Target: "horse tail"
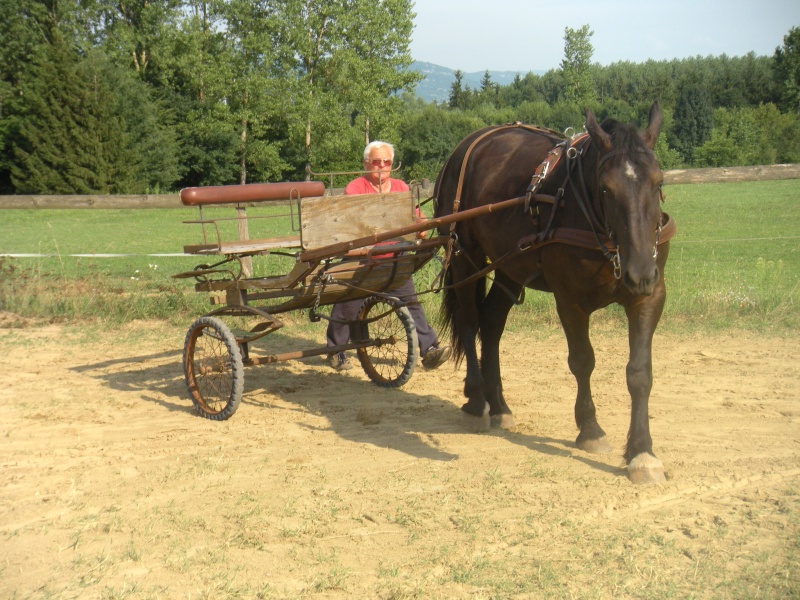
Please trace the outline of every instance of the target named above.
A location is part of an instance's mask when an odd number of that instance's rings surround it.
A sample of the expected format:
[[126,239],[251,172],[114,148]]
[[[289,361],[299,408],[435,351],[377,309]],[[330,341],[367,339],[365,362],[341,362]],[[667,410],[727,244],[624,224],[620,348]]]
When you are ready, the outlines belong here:
[[[440,324],[443,335],[449,334],[454,360],[457,365],[463,360],[465,352],[464,328],[456,326],[457,302],[458,293],[454,286],[452,266],[450,266],[444,274],[444,288],[440,316]],[[483,301],[486,294],[486,278],[482,277],[474,283],[474,299],[477,308]],[[476,334],[480,336],[479,320],[474,324],[477,328]]]
[[[434,184],[434,216],[439,217],[446,216],[458,210],[460,180],[463,175],[464,164],[469,158],[471,147],[491,132],[498,129],[496,125],[474,132],[463,139],[449,155]],[[464,357],[465,351],[464,328],[459,326],[456,320],[458,313],[458,297],[467,291],[456,290],[452,264],[447,267],[443,280],[444,288],[440,313],[440,324],[443,336],[449,334],[455,362],[459,364]],[[473,283],[475,308],[480,307],[486,294],[485,276]],[[439,227],[439,235],[452,234],[451,226],[445,225]],[[479,323],[476,319],[474,332],[480,337]],[[461,209],[470,207],[461,205]]]

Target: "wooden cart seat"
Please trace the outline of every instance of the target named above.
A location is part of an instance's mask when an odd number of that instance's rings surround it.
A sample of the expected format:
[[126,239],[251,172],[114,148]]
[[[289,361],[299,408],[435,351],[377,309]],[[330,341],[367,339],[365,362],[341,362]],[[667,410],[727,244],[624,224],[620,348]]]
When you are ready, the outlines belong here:
[[276,249],[297,249],[301,248],[301,237],[298,235],[261,239],[230,241],[232,242],[221,242],[217,244],[197,244],[184,246],[184,253],[190,254],[209,255],[257,254]]

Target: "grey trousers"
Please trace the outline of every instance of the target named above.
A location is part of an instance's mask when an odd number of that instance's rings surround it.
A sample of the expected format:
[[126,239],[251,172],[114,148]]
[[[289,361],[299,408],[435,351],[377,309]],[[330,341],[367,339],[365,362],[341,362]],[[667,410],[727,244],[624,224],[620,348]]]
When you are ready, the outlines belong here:
[[[416,294],[413,279],[409,277],[409,281],[390,293],[406,303],[415,323],[419,346],[421,355],[425,353],[438,342],[437,336],[429,324]],[[358,299],[338,303],[333,306],[331,313],[331,319],[351,321],[357,318],[363,299]],[[350,336],[349,326],[345,323],[337,323],[329,321],[326,334],[328,347],[348,343]]]

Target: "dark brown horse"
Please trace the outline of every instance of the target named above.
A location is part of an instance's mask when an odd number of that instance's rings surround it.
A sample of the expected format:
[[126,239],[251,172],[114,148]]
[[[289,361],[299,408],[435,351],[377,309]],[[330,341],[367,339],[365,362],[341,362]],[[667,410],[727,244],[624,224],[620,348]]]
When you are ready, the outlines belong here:
[[[451,236],[453,250],[445,273],[444,316],[458,360],[466,360],[467,370],[464,392],[468,400],[462,407],[466,418],[477,429],[514,426],[513,416],[503,396],[499,359],[499,344],[509,312],[525,287],[553,293],[569,347],[568,365],[577,382],[575,417],[579,431],[576,446],[590,452],[609,452],[611,447],[597,421],[589,382],[596,362],[589,336],[589,319],[592,312],[616,302],[624,307],[628,319],[630,353],[626,373],[632,408],[625,458],[630,479],[635,482],[664,481],[664,466],[653,454],[648,419],[648,404],[652,383],[652,337],[661,316],[666,294],[663,275],[673,224],[660,209],[662,174],[653,151],[663,120],[657,103],[653,104],[645,131],[610,119],[600,125],[587,109],[585,125],[588,135],[567,139],[552,131],[515,124],[474,132],[458,145],[440,174],[435,189],[436,217],[526,195],[529,202],[440,228],[439,234]],[[553,358],[532,352],[515,358],[538,370],[546,368]],[[487,295],[485,274],[492,269],[494,280]],[[480,361],[476,347],[477,337],[481,343]]]

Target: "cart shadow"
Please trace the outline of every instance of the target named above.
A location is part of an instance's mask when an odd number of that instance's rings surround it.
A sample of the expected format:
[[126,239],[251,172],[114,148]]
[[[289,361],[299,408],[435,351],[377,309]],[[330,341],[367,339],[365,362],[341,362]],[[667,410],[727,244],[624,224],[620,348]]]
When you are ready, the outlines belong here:
[[72,371],[101,379],[113,390],[138,394],[139,398],[158,405],[171,412],[195,413],[194,407],[186,396],[186,389],[182,369],[182,350],[174,350],[129,357],[110,359],[90,364],[72,367]]
[[[432,390],[431,394],[414,393],[398,388],[390,389],[378,387],[357,371],[337,372],[324,365],[322,358],[317,357],[245,370],[245,394],[233,421],[245,410],[289,411],[315,415],[325,420],[326,425],[316,425],[308,419],[291,419],[301,427],[315,431],[330,430],[341,438],[357,443],[393,449],[414,457],[442,461],[457,460],[459,455],[441,448],[440,435],[476,435],[464,427],[459,405],[449,402]],[[111,359],[71,368],[76,372],[101,379],[112,389],[135,394],[138,398],[171,412],[187,413],[187,417],[200,418],[187,395],[182,368],[182,350],[175,350],[129,357]],[[593,460],[577,450],[573,441],[518,432],[493,429],[477,435],[500,437],[540,455],[573,458],[594,469],[623,476],[621,469]],[[298,340],[290,336],[272,334],[273,342],[282,348],[298,345]],[[443,377],[456,376],[446,365],[440,368]]]

